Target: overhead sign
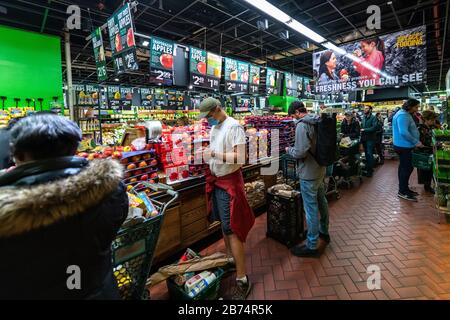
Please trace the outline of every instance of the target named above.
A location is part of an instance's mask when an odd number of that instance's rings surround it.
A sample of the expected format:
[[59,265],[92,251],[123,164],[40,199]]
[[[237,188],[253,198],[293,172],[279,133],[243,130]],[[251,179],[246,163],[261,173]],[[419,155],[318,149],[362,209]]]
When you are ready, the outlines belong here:
[[225,58],[225,74],[224,72],[225,80],[225,91],[232,92],[241,92],[248,93],[249,77],[249,67],[250,67],[249,63],[244,62],[228,58]]
[[260,78],[261,68],[258,66],[254,65],[250,65],[250,79],[249,93],[254,94],[258,94],[259,92]]
[[222,57],[198,48],[190,47],[190,69],[190,84],[195,87],[210,89],[214,89],[218,90],[220,87],[220,81],[222,65]]
[[92,39],[94,54],[96,65],[97,76],[99,81],[103,81],[107,79],[106,64],[105,53],[103,43],[102,33],[100,28],[98,28],[93,31],[91,35]]
[[141,101],[141,105],[144,107],[149,108],[152,106],[153,95],[151,89],[149,88],[140,88]]
[[285,80],[286,94],[287,96],[298,97],[302,92],[303,84],[302,80],[303,81],[302,77],[295,74],[289,73],[285,73]]
[[174,58],[175,46],[174,42],[154,37],[151,38],[150,59],[150,82],[155,83],[159,83],[167,85],[173,85],[173,74]]
[[313,71],[316,84],[314,89],[318,93],[328,93],[383,87],[404,86],[418,84],[424,82],[426,77],[426,26],[401,31],[379,37],[374,36],[346,45],[340,46],[338,52],[327,50],[319,52],[313,54]]
[[118,74],[138,69],[133,22],[129,2],[113,14],[113,16],[108,19],[109,38],[111,46],[112,54],[114,61],[115,69]]
[[267,68],[266,71],[266,93],[270,95],[277,95],[279,94],[277,86],[277,77],[278,75],[276,70],[271,68]]
[[121,100],[122,96],[120,92],[120,86],[108,86],[107,89],[108,104],[109,108],[113,110],[117,110],[120,109],[121,105]]

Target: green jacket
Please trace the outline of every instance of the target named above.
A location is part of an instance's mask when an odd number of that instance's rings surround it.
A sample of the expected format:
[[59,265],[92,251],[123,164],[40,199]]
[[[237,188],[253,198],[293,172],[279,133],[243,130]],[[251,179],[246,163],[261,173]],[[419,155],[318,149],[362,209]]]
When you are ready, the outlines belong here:
[[369,141],[375,141],[376,139],[376,133],[378,129],[379,123],[376,117],[376,116],[371,113],[370,114],[369,116],[364,115],[362,120],[361,123],[361,129],[365,129],[361,133],[361,140],[362,142]]

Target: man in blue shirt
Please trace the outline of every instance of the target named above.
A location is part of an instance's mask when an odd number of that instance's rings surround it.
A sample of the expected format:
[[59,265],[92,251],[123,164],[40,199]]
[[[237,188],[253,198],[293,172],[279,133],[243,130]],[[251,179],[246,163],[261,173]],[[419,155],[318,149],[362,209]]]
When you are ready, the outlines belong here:
[[396,113],[393,119],[392,125],[393,129],[393,143],[395,151],[398,153],[400,160],[398,171],[399,187],[398,197],[410,201],[417,201],[416,196],[419,194],[409,189],[409,179],[413,170],[412,161],[412,152],[415,147],[424,147],[420,141],[420,135],[416,124],[413,118],[413,114],[417,112],[420,105],[419,101],[415,99],[408,99],[403,105],[401,110]]

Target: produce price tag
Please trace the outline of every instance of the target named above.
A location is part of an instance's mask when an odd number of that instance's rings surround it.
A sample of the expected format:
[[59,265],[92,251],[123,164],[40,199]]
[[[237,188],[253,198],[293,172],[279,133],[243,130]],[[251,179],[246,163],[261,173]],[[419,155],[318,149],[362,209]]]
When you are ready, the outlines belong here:
[[153,96],[151,90],[148,88],[140,88],[141,101],[141,105],[146,108],[146,109],[151,107],[152,105]]
[[260,67],[254,65],[250,65],[250,79],[249,93],[253,94],[257,94],[259,93],[260,77]]
[[173,42],[155,37],[152,37],[151,41],[150,58],[150,82],[155,83],[161,83],[167,85],[173,85],[173,63],[175,46]]
[[220,81],[222,66],[222,57],[218,55],[194,47],[190,47],[190,84],[196,87],[199,87],[209,89],[219,90],[220,86]]
[[225,58],[225,90],[231,92],[248,92],[249,76],[249,64],[244,62],[228,58]]
[[277,95],[278,93],[278,91],[276,87],[277,74],[276,70],[271,68],[267,68],[266,75],[266,90],[267,94],[272,94]]
[[135,43],[134,30],[129,2],[113,14],[113,16],[108,19],[108,24],[109,38],[112,50],[112,54],[114,59],[115,69],[118,74],[131,70],[137,70],[138,68]]
[[107,79],[106,64],[105,53],[103,43],[102,32],[100,28],[98,28],[93,31],[91,35],[92,39],[94,54],[95,59],[96,63],[96,67],[98,79],[99,81],[103,81]]
[[118,86],[108,86],[107,88],[107,92],[108,102],[110,109],[116,110],[120,109],[121,105],[121,98],[120,87]]

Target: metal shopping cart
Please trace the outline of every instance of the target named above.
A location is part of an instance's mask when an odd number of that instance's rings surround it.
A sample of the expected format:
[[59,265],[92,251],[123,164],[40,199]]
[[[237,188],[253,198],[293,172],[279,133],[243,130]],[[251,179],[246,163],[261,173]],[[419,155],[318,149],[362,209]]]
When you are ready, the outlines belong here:
[[161,227],[166,209],[178,198],[178,193],[169,186],[160,183],[152,184],[144,182],[136,185],[132,190],[136,195],[141,188],[148,188],[155,192],[151,196],[151,201],[153,205],[158,212],[157,216],[149,218],[140,223],[127,227],[121,228],[112,244],[112,255],[113,269],[122,299],[127,300],[149,299],[149,292],[146,288],[146,283],[150,270],[154,253],[158,240]]

